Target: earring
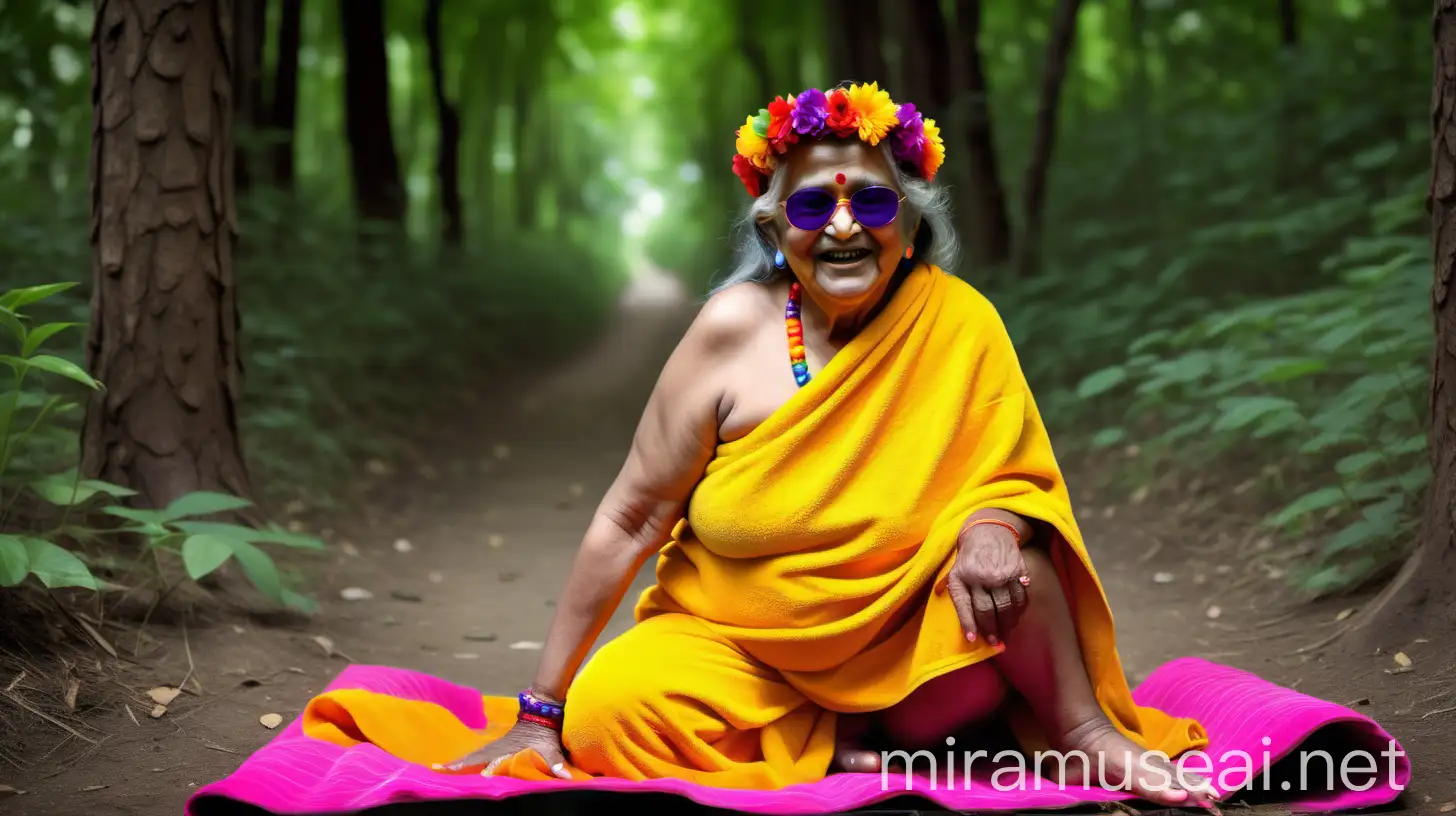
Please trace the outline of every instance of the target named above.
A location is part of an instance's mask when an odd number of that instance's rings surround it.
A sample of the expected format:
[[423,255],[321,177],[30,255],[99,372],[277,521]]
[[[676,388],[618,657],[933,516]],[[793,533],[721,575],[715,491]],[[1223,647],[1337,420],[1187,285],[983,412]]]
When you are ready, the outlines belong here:
[[786,258],[781,250],[777,250],[774,259],[774,265],[776,268],[781,270],[786,268]]
[[913,257],[914,249],[912,244],[906,247],[904,255],[905,259],[910,259]]

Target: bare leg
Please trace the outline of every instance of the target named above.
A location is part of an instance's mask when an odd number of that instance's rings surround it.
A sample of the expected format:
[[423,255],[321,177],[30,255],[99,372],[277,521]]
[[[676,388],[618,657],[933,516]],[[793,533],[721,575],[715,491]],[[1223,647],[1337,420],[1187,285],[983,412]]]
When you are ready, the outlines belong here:
[[[1067,781],[1073,784],[1100,783],[1121,785],[1130,780],[1132,793],[1142,798],[1168,804],[1211,804],[1212,798],[1208,789],[1186,790],[1172,772],[1173,765],[1154,756],[1140,761],[1144,749],[1121,734],[1105,715],[1097,701],[1086,672],[1074,624],[1059,579],[1048,555],[1032,547],[1022,553],[1030,579],[1027,608],[1006,641],[1007,649],[994,660],[999,670],[1028,703],[1052,745],[1064,757],[1086,756],[1092,763],[1102,762],[1101,778],[1095,765],[1069,760],[1066,764]],[[1192,774],[1184,775],[1191,786],[1203,782]],[[1152,773],[1149,766],[1159,766],[1167,775]],[[1041,767],[1059,768],[1058,763],[1052,760]]]

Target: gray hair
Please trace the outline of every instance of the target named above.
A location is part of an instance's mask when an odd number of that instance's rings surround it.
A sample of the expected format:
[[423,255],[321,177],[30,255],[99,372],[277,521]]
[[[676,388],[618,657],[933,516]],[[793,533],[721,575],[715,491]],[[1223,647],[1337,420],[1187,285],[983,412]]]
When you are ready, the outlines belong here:
[[[906,197],[905,208],[897,221],[903,225],[914,224],[918,215],[920,225],[914,241],[914,257],[953,273],[958,258],[959,246],[954,227],[950,194],[943,188],[906,174],[893,159],[888,142],[881,142],[896,184]],[[773,261],[777,249],[761,222],[776,217],[786,184],[787,174],[779,172],[771,176],[768,189],[754,200],[734,228],[734,260],[731,269],[709,292],[710,296],[735,285],[750,282],[769,283],[790,273],[775,267]]]

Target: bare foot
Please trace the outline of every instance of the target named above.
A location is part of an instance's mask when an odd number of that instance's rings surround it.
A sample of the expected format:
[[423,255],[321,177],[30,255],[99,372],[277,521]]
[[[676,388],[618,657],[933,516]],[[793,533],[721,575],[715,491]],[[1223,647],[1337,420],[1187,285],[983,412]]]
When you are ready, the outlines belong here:
[[1099,785],[1129,792],[1148,801],[1170,805],[1206,807],[1217,812],[1215,789],[1199,774],[1178,770],[1176,764],[1156,754],[1147,753],[1104,718],[1096,718],[1070,731],[1055,748],[1060,754],[1043,759],[1039,766],[1043,771],[1062,772],[1065,784],[1092,786]]

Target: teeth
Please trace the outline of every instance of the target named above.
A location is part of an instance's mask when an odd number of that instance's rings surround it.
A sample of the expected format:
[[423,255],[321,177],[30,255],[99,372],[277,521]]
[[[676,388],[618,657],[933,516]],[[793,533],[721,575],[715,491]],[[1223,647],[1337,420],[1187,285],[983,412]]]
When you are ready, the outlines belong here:
[[856,260],[865,254],[863,250],[853,250],[851,251],[833,251],[824,253],[824,257],[831,260],[842,261]]

